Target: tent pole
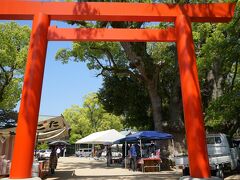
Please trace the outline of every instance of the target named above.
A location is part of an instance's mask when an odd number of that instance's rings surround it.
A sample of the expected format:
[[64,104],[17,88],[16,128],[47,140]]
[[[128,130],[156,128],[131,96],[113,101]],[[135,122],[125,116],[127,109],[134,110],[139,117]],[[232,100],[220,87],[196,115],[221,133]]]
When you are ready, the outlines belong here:
[[172,138],[171,140],[173,148],[173,154],[175,158],[175,151],[174,142]]
[[142,157],[142,143],[140,138],[140,147],[141,159]]
[[[87,153],[89,149],[89,145],[88,143],[88,148]],[[89,158],[90,160],[90,155]]]
[[37,132],[35,146],[34,156],[36,159],[37,155],[36,153],[37,151],[38,142],[39,132]]
[[95,144],[92,144],[92,158],[94,158],[95,154]]
[[127,152],[127,142],[125,140],[125,160],[124,158],[125,164],[125,170],[127,167],[127,160],[126,162],[127,158],[126,156]]

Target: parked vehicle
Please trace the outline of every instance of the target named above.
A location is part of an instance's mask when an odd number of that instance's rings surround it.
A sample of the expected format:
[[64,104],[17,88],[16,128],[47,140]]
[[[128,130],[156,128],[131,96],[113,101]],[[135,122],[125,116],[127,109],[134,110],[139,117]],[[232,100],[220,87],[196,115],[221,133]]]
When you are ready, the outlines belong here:
[[[206,139],[209,159],[210,168],[211,168],[212,175],[220,177],[220,178],[224,178],[224,172],[227,171],[231,171],[240,168],[240,155],[239,148],[235,145],[233,144],[231,139],[225,134],[209,134]],[[189,174],[189,170],[188,157],[189,156],[186,155],[182,156],[175,156],[175,163],[176,167],[182,169],[183,173],[184,176]]]
[[39,150],[38,153],[38,157],[41,159],[45,159],[50,158],[51,150],[49,149],[45,149],[47,150]]
[[90,148],[84,148],[83,149],[79,149],[79,150],[75,152],[77,153],[75,153],[77,157],[90,157],[92,153],[92,149]]

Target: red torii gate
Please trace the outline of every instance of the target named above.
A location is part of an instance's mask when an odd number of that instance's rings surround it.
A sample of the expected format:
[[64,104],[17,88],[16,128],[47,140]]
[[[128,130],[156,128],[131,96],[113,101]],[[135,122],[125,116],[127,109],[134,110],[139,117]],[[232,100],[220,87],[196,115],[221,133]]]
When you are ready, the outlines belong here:
[[[201,99],[193,40],[191,26],[191,22],[229,22],[232,18],[234,13],[235,3],[197,4],[188,4],[184,5],[170,4],[119,3],[81,3],[59,2],[34,2],[30,1],[2,0],[0,3],[0,19],[11,20],[33,20],[31,37],[27,62],[24,79],[24,83],[16,133],[16,138],[11,169],[10,178],[14,179],[21,178],[30,178],[32,165],[37,123],[38,119],[42,85],[47,45],[47,41],[150,41],[173,42],[177,43],[178,60],[179,64],[182,94],[187,142],[188,148],[190,171],[191,177],[198,178],[210,178],[210,174],[208,158],[205,137],[205,133],[201,103]],[[175,27],[162,30],[154,29],[70,29],[51,27],[50,20],[87,20],[110,21],[124,21],[175,22]]]

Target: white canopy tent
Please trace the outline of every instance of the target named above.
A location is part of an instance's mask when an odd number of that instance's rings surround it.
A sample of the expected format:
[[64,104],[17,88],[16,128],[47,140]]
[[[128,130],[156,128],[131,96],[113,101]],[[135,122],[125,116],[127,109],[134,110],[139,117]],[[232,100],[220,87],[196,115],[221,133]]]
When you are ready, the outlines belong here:
[[113,144],[113,142],[120,139],[126,137],[114,129],[112,129],[110,130],[102,131],[91,134],[88,136],[77,141],[76,144],[105,144],[103,145],[109,144]]

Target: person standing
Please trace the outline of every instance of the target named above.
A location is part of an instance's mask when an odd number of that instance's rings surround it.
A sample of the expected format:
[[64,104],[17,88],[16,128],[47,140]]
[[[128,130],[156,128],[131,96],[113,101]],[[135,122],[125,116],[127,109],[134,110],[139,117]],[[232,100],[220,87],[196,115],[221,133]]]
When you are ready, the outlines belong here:
[[50,165],[49,163],[51,174],[54,174],[55,172],[55,168],[56,170],[58,160],[56,152],[56,148],[54,147],[53,146],[50,156],[50,163],[49,161]]
[[130,148],[130,161],[131,169],[134,171],[136,171],[137,164],[136,163],[137,156],[136,147],[133,143]]
[[59,147],[58,147],[56,151],[58,159],[60,157],[60,153],[61,151]]
[[107,160],[107,166],[109,167],[111,163],[112,156],[111,147],[110,145],[107,145],[107,151],[106,149],[107,153],[106,152]]
[[139,143],[136,143],[135,146],[136,151],[137,155],[137,159],[141,158],[141,151]]
[[155,141],[151,141],[151,143],[149,147],[148,146],[148,151],[149,157],[152,157],[156,155],[156,146],[154,142]]

